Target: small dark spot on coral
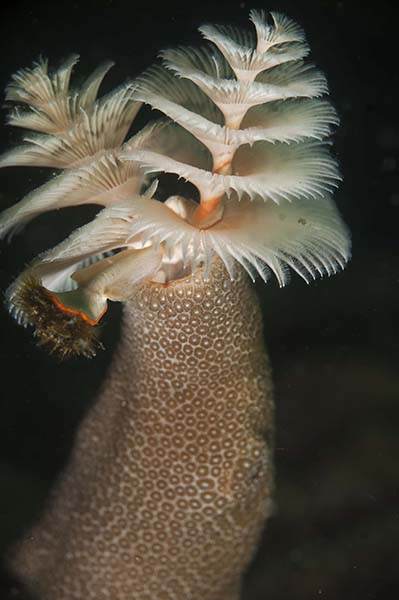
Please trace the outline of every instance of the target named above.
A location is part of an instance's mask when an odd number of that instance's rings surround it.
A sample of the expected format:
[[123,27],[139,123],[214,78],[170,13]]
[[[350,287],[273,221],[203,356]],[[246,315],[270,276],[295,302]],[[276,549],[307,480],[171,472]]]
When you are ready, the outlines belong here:
[[298,224],[304,225],[308,224],[307,223],[306,219],[302,218],[299,218],[298,220]]

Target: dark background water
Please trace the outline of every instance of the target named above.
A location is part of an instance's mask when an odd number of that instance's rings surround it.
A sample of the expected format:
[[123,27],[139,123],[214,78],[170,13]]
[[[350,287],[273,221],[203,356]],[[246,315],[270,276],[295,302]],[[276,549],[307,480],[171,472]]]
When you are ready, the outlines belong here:
[[[244,600],[286,599],[373,600],[399,597],[399,526],[398,441],[399,417],[398,330],[398,220],[399,216],[398,41],[394,2],[382,1],[368,5],[346,1],[277,2],[269,7],[259,2],[227,2],[145,3],[116,1],[56,2],[15,2],[2,4],[0,28],[0,83],[3,88],[11,74],[42,54],[55,63],[74,51],[82,54],[77,78],[111,57],[117,63],[107,78],[106,90],[149,67],[160,48],[201,41],[195,27],[204,22],[232,22],[246,26],[248,11],[253,7],[277,9],[290,15],[305,27],[312,50],[312,58],[328,76],[332,98],[342,119],[335,146],[345,179],[335,198],[353,234],[353,259],[344,273],[308,286],[297,279],[281,291],[274,284],[258,285],[265,317],[265,333],[274,367],[277,413],[277,510],[264,535],[262,545],[245,581]],[[68,457],[75,428],[93,398],[106,369],[118,332],[119,307],[114,305],[103,332],[108,350],[93,361],[80,360],[60,365],[34,346],[30,335],[1,312],[0,465],[0,555],[35,517],[52,483]],[[88,208],[41,216],[9,245],[3,243],[0,250],[2,291],[30,258],[64,238],[77,224],[86,222],[96,211]],[[0,172],[0,203],[5,208],[49,177],[45,169],[11,169]],[[16,587],[3,569],[0,585],[0,600],[15,597]],[[20,132],[1,127],[1,150],[18,141]]]

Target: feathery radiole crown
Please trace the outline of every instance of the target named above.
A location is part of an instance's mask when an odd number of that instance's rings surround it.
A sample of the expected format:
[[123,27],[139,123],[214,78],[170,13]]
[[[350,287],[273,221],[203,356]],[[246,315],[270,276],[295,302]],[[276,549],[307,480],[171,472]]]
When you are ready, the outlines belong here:
[[[62,169],[61,173],[0,214],[0,236],[10,235],[43,211],[86,203],[104,205],[93,221],[73,232],[66,240],[39,256],[12,284],[7,293],[9,307],[20,323],[33,325],[39,341],[62,354],[94,355],[97,343],[93,330],[107,308],[107,300],[128,300],[134,286],[148,279],[162,283],[183,277],[203,265],[205,278],[214,255],[219,256],[233,280],[237,263],[246,269],[252,278],[258,273],[265,281],[272,271],[281,286],[287,282],[290,267],[308,282],[319,275],[330,274],[343,267],[349,256],[349,235],[330,196],[340,178],[336,162],[330,155],[328,138],[338,119],[334,108],[323,98],[328,92],[324,74],[303,60],[309,51],[302,28],[284,15],[252,10],[250,16],[254,28],[248,31],[229,26],[204,25],[199,29],[208,44],[198,48],[184,47],[161,52],[162,64],[152,67],[135,81],[126,84],[103,98],[97,99],[98,88],[113,63],[102,64],[78,90],[70,90],[70,76],[78,57],[74,55],[50,75],[45,60],[16,73],[7,89],[6,100],[17,103],[7,122],[36,132],[25,137],[22,145],[0,156],[0,166],[34,165]],[[153,174],[172,173],[192,183],[198,190],[200,201],[173,195],[164,204],[155,198],[157,183]],[[128,140],[124,141],[142,102],[167,115],[152,122]]]

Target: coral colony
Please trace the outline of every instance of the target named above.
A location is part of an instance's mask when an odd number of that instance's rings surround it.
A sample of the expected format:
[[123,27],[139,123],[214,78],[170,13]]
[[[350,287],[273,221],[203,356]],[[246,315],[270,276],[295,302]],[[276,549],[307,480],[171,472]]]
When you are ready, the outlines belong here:
[[[45,600],[239,600],[242,575],[254,552],[271,507],[273,419],[271,377],[263,341],[260,310],[251,282],[258,274],[265,282],[273,274],[282,287],[295,272],[307,282],[343,268],[349,256],[349,236],[330,195],[341,180],[335,159],[331,157],[329,136],[339,119],[326,97],[328,91],[324,75],[305,59],[310,52],[302,29],[283,14],[252,10],[248,29],[216,25],[201,26],[202,46],[163,50],[160,62],[133,81],[98,99],[99,86],[113,63],[104,63],[78,88],[69,85],[78,57],[74,55],[53,72],[44,59],[14,74],[5,99],[14,105],[8,123],[35,132],[26,134],[22,144],[0,156],[0,167],[33,166],[57,168],[60,173],[0,215],[0,236],[10,236],[43,211],[94,203],[103,207],[92,221],[72,232],[66,240],[37,257],[7,289],[7,304],[18,322],[31,327],[38,342],[60,356],[94,356],[101,344],[97,331],[109,300],[124,302],[122,336],[97,401],[80,426],[69,464],[60,478],[37,525],[10,552],[10,566],[24,585]],[[174,194],[161,203],[157,186],[165,172],[191,183],[191,196]],[[142,103],[155,109],[152,121],[129,139],[128,132]]]

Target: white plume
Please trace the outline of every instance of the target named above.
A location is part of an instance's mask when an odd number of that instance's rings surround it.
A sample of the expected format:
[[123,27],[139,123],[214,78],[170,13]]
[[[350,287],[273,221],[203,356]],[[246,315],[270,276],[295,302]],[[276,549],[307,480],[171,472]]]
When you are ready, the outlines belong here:
[[[324,75],[305,59],[310,52],[302,28],[283,14],[253,10],[250,14],[252,29],[207,24],[199,28],[207,46],[163,50],[162,65],[153,66],[135,80],[97,100],[98,89],[112,63],[106,62],[97,69],[79,89],[71,90],[70,77],[78,58],[75,54],[51,74],[44,59],[16,73],[7,89],[6,99],[19,105],[10,114],[8,123],[35,131],[25,137],[22,145],[0,156],[0,167],[26,165],[47,166],[64,170],[60,174],[0,214],[0,237],[9,234],[43,211],[89,203],[105,207],[93,221],[73,232],[65,241],[38,257],[11,286],[8,296],[11,307],[28,274],[66,301],[83,302],[90,307],[90,318],[99,319],[108,298],[125,301],[135,284],[149,278],[160,282],[178,278],[203,266],[206,274],[214,257],[220,257],[232,279],[239,264],[251,275],[267,279],[272,272],[282,286],[288,281],[291,270],[308,282],[318,276],[332,274],[345,266],[350,254],[349,234],[330,196],[340,179],[337,162],[331,155],[330,134],[339,121],[335,111],[326,98],[328,88]],[[173,196],[163,203],[156,199],[156,181],[143,193],[148,180],[157,173],[173,174],[192,183],[199,191],[199,204],[192,199]],[[125,142],[129,128],[143,102],[165,115]],[[25,320],[18,307],[18,319]],[[84,288],[83,297],[75,288]]]

